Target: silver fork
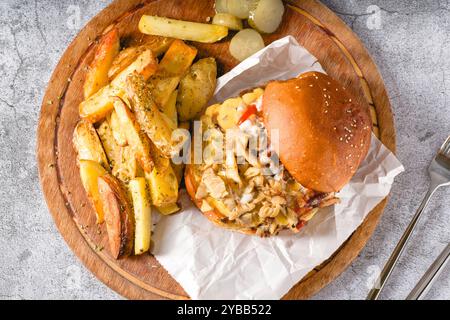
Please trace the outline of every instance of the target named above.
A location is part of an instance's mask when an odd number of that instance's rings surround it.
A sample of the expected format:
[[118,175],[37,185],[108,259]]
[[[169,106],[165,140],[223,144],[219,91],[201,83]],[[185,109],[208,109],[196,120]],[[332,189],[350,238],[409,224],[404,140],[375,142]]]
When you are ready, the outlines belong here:
[[415,227],[434,192],[440,187],[450,185],[450,135],[441,147],[428,169],[431,181],[430,187],[417,211],[397,245],[379,276],[374,286],[369,293],[366,299],[369,300],[377,300],[382,290],[398,261]]

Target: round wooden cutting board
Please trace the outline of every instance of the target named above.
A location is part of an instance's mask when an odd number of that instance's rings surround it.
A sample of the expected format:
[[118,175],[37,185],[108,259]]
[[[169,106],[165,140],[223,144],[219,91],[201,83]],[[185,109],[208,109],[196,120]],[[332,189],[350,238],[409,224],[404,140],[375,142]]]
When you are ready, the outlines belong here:
[[[148,14],[201,22],[214,15],[213,0],[164,0],[154,1],[132,0],[116,0],[87,24],[67,49],[56,68],[49,83],[42,105],[38,131],[37,151],[40,179],[47,203],[59,230],[70,247],[87,267],[104,283],[125,297],[135,299],[189,299],[182,288],[150,254],[116,261],[109,254],[105,226],[96,226],[94,213],[80,181],[75,152],[72,146],[72,132],[79,118],[78,106],[82,99],[82,89],[86,68],[92,58],[95,41],[108,26],[115,25],[119,28],[122,40],[127,44],[138,43],[141,36],[137,30],[138,21],[143,14]],[[267,44],[286,35],[292,35],[318,59],[328,74],[338,79],[355,93],[371,110],[375,133],[388,148],[395,153],[395,132],[389,100],[381,77],[372,59],[356,35],[328,8],[315,0],[286,1],[286,10],[283,23],[276,33],[263,37]],[[284,299],[304,299],[310,297],[338,276],[358,254],[371,236],[386,205],[386,199],[368,215],[364,222],[330,259],[316,268],[286,294]],[[194,44],[199,50],[199,56],[213,56],[218,60],[221,75],[238,64],[228,53],[229,37],[217,44]]]

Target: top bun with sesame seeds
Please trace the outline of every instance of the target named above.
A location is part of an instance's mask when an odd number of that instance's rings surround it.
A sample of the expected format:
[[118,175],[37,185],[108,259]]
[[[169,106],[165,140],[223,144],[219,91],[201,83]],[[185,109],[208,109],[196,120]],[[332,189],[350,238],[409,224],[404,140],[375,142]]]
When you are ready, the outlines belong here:
[[281,161],[290,174],[301,184],[306,187],[321,192],[336,192],[349,182],[367,153],[370,145],[371,133],[371,122],[369,112],[365,106],[357,103],[355,98],[335,80],[325,74],[316,72],[308,72],[295,79],[284,81],[275,81],[268,84],[264,93],[262,107],[264,122],[270,138],[274,131],[278,129],[278,154]]

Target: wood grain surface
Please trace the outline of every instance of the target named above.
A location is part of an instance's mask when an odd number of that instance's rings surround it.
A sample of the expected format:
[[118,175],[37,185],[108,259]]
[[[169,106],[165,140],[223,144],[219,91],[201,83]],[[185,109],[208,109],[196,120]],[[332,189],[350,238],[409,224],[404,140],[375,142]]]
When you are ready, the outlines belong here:
[[[87,24],[69,46],[57,66],[50,80],[42,105],[38,129],[37,156],[41,184],[50,211],[59,230],[70,247],[84,264],[104,283],[125,297],[133,299],[189,299],[182,287],[174,280],[151,254],[115,261],[109,254],[105,226],[96,226],[95,215],[82,186],[76,162],[76,155],[71,143],[73,130],[79,118],[78,106],[82,99],[82,88],[86,67],[89,63],[96,45],[95,40],[111,25],[118,26],[124,46],[140,43],[142,36],[137,29],[138,22],[143,13],[193,21],[203,22],[214,15],[213,0],[165,0],[153,1],[131,0],[116,0]],[[367,105],[371,110],[375,133],[388,148],[395,153],[395,132],[390,104],[382,79],[372,59],[356,35],[331,11],[316,0],[286,1],[286,11],[282,24],[275,34],[263,36],[266,44],[287,35],[292,35],[318,59],[328,74],[339,80],[354,92],[360,102]],[[364,222],[331,258],[311,272],[285,295],[284,299],[304,299],[310,297],[338,276],[360,252],[372,234],[386,204],[385,199],[368,216]],[[219,43],[213,44],[191,43],[199,49],[199,56],[214,56],[218,61],[220,74],[226,73],[238,63],[228,52],[230,36]]]

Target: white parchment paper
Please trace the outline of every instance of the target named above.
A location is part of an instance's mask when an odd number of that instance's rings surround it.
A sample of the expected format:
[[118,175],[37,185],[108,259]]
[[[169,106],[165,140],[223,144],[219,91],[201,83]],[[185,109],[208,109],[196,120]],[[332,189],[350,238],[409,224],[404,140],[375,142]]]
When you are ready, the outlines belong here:
[[[153,238],[155,246],[153,252],[160,263],[177,281],[193,299],[279,299],[311,270],[331,256],[362,222],[368,213],[389,193],[395,176],[402,172],[404,168],[396,157],[373,135],[369,153],[351,181],[338,195],[341,200],[340,204],[320,211],[297,235],[286,231],[275,237],[267,238],[245,235],[216,227],[203,216],[190,201],[186,193],[182,192],[181,198],[183,209],[181,213],[161,218],[156,226]],[[289,79],[307,71],[324,71],[316,59],[292,37],[288,36],[273,43],[244,61],[218,80],[218,85],[214,100],[221,101],[238,94],[243,90],[254,87],[275,79]]]

